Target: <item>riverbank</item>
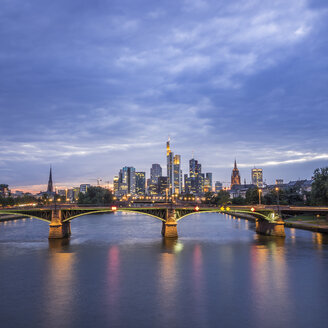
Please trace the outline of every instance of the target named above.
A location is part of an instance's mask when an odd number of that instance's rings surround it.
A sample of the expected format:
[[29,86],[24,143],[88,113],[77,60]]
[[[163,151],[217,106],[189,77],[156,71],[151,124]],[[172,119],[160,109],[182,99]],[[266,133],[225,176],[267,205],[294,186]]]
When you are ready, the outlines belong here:
[[11,221],[19,219],[23,219],[28,217],[26,216],[22,216],[7,214],[4,214],[0,215],[0,222]]
[[[328,223],[326,220],[322,219],[317,220],[313,217],[314,218],[304,217],[296,217],[298,218],[289,219],[284,221],[285,228],[286,227],[312,231],[314,232],[327,233],[328,235]],[[232,215],[239,218],[246,219],[252,221],[256,221],[255,217],[249,214],[240,213],[236,213]],[[230,214],[231,216],[230,212],[225,214]]]
[[326,222],[304,222],[288,220],[289,221],[285,221],[285,227],[295,228],[299,229],[308,230],[316,232],[324,233],[328,233],[328,223]]

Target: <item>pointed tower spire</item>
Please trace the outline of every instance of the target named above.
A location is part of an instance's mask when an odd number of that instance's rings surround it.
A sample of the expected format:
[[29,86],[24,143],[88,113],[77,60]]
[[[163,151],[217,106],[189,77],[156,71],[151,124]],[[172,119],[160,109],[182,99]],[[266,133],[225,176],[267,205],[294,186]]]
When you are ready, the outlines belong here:
[[52,172],[52,167],[50,164],[50,170],[48,184],[47,192],[49,193],[53,193],[53,187]]
[[236,160],[235,158],[234,164],[234,168],[237,169],[237,165]]

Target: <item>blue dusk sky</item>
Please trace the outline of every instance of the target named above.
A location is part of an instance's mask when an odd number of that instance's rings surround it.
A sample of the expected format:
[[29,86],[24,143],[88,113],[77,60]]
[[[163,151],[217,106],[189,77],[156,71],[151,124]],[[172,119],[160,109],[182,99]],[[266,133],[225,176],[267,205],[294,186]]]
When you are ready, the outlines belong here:
[[235,157],[243,179],[250,180],[250,171],[253,166],[262,167],[267,183],[273,183],[276,178],[288,180],[310,178],[315,168],[328,166],[328,2],[324,0],[171,0],[162,1],[144,0],[92,0],[1,0],[0,5],[0,115],[0,183],[8,183],[12,188],[36,190],[43,189],[48,177],[50,164],[53,165],[55,183],[59,187],[91,183],[95,184],[98,177],[110,182],[122,166],[134,166],[136,170],[148,172],[152,163],[160,163],[166,173],[166,139],[171,136],[171,149],[182,157],[182,168],[185,174],[193,152],[202,165],[204,172],[212,171],[214,180],[229,181]]

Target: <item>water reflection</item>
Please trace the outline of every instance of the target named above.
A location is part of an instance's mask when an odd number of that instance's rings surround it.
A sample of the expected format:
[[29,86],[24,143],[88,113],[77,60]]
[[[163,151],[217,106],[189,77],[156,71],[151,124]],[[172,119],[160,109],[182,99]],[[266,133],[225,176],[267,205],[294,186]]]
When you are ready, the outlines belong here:
[[193,308],[196,310],[196,314],[194,320],[197,321],[196,327],[204,327],[208,326],[207,321],[208,321],[206,309],[206,305],[205,294],[206,292],[205,287],[204,268],[203,259],[202,248],[198,243],[194,248],[193,252],[192,261],[192,280],[193,286],[192,284],[193,299],[195,303]]
[[317,246],[317,249],[321,250],[323,249],[323,245],[327,245],[328,243],[328,236],[327,234],[317,233],[313,232],[315,233],[312,233],[312,239],[313,243]]
[[107,273],[108,281],[107,279],[108,289],[108,311],[110,319],[113,325],[116,326],[120,323],[119,313],[120,307],[119,303],[120,293],[120,251],[118,245],[114,245],[109,248],[108,254],[107,269]]
[[[254,306],[252,307],[254,316],[259,325],[270,316],[274,316],[275,313],[279,314],[275,320],[277,324],[292,325],[290,316],[292,303],[290,297],[288,270],[287,271],[285,248],[285,238],[279,238],[256,235],[254,244],[251,248],[251,280]],[[267,308],[269,313],[262,310]]]
[[159,279],[159,293],[158,297],[161,309],[166,313],[166,316],[162,318],[163,322],[162,323],[163,326],[169,325],[170,326],[177,324],[174,319],[177,315],[177,294],[178,288],[177,263],[176,264],[177,259],[173,251],[177,241],[173,240],[167,239],[163,245],[165,245],[166,249],[171,249],[171,251],[162,253],[160,254],[159,269],[158,275]]
[[182,251],[183,249],[183,244],[184,243],[180,242],[178,238],[162,238],[162,249],[164,252],[171,253],[178,253]]
[[75,282],[74,272],[75,254],[70,252],[64,252],[69,245],[69,239],[59,239],[57,240],[49,240],[49,249],[50,251],[48,263],[48,267],[45,284],[45,303],[46,322],[45,326],[64,327],[69,326],[74,298],[72,291],[74,280]]

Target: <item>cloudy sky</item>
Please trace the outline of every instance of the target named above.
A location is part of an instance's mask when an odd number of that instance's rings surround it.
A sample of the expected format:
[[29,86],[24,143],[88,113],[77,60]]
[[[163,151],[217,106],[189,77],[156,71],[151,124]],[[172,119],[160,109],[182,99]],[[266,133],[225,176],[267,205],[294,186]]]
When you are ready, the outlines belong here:
[[214,180],[229,181],[233,162],[236,157],[243,179],[250,180],[250,169],[255,166],[263,168],[266,181],[271,184],[275,178],[291,179],[310,178],[315,167],[328,166],[328,3],[324,0],[167,0],[162,2],[150,0],[1,0],[0,5],[0,123],[0,183],[8,183],[11,187],[40,189],[47,182],[49,165],[53,165],[55,182],[59,187],[95,182],[98,177],[109,182],[122,166],[134,166],[138,170],[148,172],[152,163],[159,163],[165,168],[165,141],[170,136],[173,151],[182,156],[184,172],[193,151],[205,170],[213,172]]

